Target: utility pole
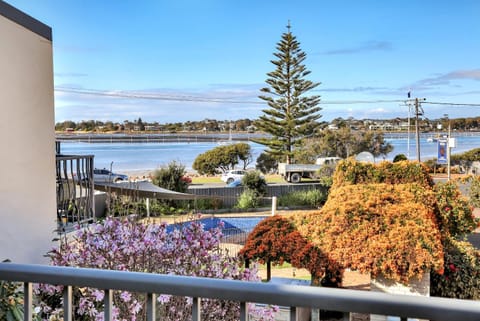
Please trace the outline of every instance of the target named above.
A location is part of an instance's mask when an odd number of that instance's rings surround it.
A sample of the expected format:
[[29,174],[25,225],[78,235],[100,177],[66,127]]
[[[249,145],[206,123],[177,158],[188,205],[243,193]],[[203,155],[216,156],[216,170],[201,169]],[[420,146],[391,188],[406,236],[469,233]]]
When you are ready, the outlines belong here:
[[[414,101],[415,111],[415,129],[416,143],[416,147],[417,161],[419,162],[421,161],[420,152],[420,139],[419,120],[419,116],[424,114],[423,113],[423,109],[421,107],[421,101],[425,101],[426,99],[425,98],[419,99],[420,98],[416,98],[412,101]],[[408,98],[410,98],[410,92],[408,92]],[[409,99],[408,101],[409,103],[413,100]]]
[[417,161],[419,162],[421,161],[420,154],[420,144],[419,125],[419,102],[418,98],[415,98],[415,124],[416,144],[416,149]]

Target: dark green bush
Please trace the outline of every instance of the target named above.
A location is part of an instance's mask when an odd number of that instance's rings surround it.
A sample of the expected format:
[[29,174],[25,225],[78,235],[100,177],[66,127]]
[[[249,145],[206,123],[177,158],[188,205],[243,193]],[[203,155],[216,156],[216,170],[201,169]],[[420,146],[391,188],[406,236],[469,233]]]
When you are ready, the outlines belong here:
[[393,162],[395,163],[400,161],[404,161],[408,160],[406,156],[403,154],[398,154],[394,157]]
[[480,207],[480,177],[470,177],[467,182],[469,185],[468,184],[468,189],[469,199],[472,206],[476,207]]
[[263,196],[266,194],[266,190],[267,184],[264,177],[257,171],[251,171],[246,173],[242,180],[242,183],[246,188],[255,192],[257,196]]
[[163,188],[174,191],[183,193],[187,191],[189,183],[192,180],[186,177],[186,173],[185,166],[179,163],[173,161],[166,167],[162,167],[156,170],[153,174],[152,182],[156,185]]
[[276,158],[270,154],[269,154],[265,152],[261,153],[257,159],[256,164],[256,169],[263,173],[263,174],[272,173],[276,172],[278,168],[278,162],[277,158]]
[[451,298],[476,300],[480,300],[480,251],[476,250],[470,243],[456,240],[452,238],[448,238],[444,243],[444,269],[439,273],[431,272],[431,280],[430,295]]
[[223,202],[221,199],[215,198],[211,198],[213,199],[200,199],[196,200],[194,204],[194,208],[198,210],[216,210],[222,208]]
[[441,183],[437,183],[434,187],[437,203],[437,218],[439,223],[439,227],[443,235],[445,235],[460,239],[464,238],[478,227],[478,219],[475,218],[472,212],[472,208],[467,198],[462,195],[456,183],[451,181],[452,182]]
[[315,208],[322,206],[325,202],[327,198],[328,194],[328,188],[323,189],[315,189],[304,191],[296,191],[283,195],[279,197],[278,202],[279,206],[285,207],[294,206],[305,206]]

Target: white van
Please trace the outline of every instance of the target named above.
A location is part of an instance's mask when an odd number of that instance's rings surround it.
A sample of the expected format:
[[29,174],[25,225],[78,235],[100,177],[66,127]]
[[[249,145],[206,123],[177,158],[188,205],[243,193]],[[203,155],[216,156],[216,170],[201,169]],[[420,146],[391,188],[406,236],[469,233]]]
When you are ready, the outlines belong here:
[[329,165],[338,163],[338,162],[343,159],[339,157],[319,157],[321,158],[317,158],[316,163],[318,165]]

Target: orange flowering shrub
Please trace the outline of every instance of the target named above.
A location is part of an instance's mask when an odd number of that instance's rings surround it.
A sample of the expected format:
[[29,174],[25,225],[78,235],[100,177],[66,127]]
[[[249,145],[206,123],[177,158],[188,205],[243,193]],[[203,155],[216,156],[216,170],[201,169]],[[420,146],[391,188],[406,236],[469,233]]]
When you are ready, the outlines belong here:
[[[478,221],[472,215],[472,209],[466,199],[462,197],[456,185],[451,183],[434,185],[426,167],[416,162],[402,161],[395,163],[384,162],[377,165],[358,162],[351,158],[339,163],[333,178],[333,184],[327,201],[320,211],[293,215],[286,218],[274,217],[266,219],[252,232],[242,253],[245,257],[280,263],[288,260],[294,267],[306,267],[315,276],[338,281],[342,269],[349,268],[363,272],[370,272],[373,276],[381,274],[388,278],[406,283],[411,279],[432,271],[432,294],[453,297],[478,297],[478,282],[480,254],[472,251],[453,239],[463,237],[478,226]],[[462,281],[469,279],[468,287],[462,290]]]
[[303,236],[299,232],[293,224],[292,217],[273,216],[265,219],[260,222],[249,235],[245,245],[240,252],[239,255],[247,259],[256,259],[262,264],[268,261],[275,265],[280,265],[284,262],[289,262],[293,267],[300,268],[305,268],[311,272],[313,283],[321,283],[324,285],[334,286],[341,282],[342,269]]
[[443,265],[443,249],[441,243],[441,237],[434,212],[434,193],[430,190],[421,188],[414,184],[369,184],[367,185],[349,185],[337,188],[331,191],[327,202],[318,215],[312,217],[307,228],[313,237],[312,242],[335,261],[339,262],[343,267],[366,272],[371,272],[374,276],[381,273],[388,278],[404,282],[425,272],[431,268],[440,269]]
[[380,183],[395,184],[415,183],[427,187],[433,186],[433,181],[431,177],[428,173],[428,169],[421,163],[409,161],[401,161],[393,163],[385,161],[378,164],[374,164],[356,161],[353,157],[339,162],[333,177],[333,183],[332,188],[345,185]]
[[263,265],[267,260],[276,265],[281,265],[286,261],[297,267],[301,265],[296,256],[292,256],[296,249],[303,247],[305,242],[303,238],[292,223],[284,217],[278,216],[273,216],[265,219],[260,222],[249,235],[247,239],[244,247],[239,254],[245,258],[258,260]]

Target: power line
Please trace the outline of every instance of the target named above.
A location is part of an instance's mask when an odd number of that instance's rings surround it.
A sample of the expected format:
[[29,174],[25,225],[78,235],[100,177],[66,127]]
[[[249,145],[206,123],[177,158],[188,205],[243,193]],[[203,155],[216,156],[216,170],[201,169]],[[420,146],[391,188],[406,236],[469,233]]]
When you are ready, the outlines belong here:
[[[106,91],[90,89],[73,88],[65,87],[55,87],[55,91],[59,92],[98,96],[119,98],[138,99],[157,100],[170,101],[203,102],[243,104],[259,104],[264,105],[267,103],[262,101],[242,100],[230,98],[214,98],[197,96],[183,95],[176,95],[154,94],[133,92],[117,91]],[[337,100],[327,101],[323,100],[318,103],[321,105],[342,105],[365,104],[399,103],[407,103],[408,100],[402,99],[382,99],[378,100]],[[424,100],[422,104],[474,107],[480,107],[480,103],[465,103],[443,102],[428,101]]]
[[241,101],[228,99],[212,98],[196,96],[167,95],[150,94],[118,91],[104,91],[89,89],[82,89],[62,87],[56,87],[54,91],[60,92],[99,96],[120,98],[139,99],[157,100],[176,101],[201,102],[212,102],[235,103],[252,103],[257,104],[261,102]]
[[[230,98],[212,98],[197,96],[171,95],[141,93],[118,91],[105,91],[89,89],[85,89],[62,87],[55,87],[55,91],[60,92],[79,94],[119,98],[142,99],[156,100],[177,101],[200,102],[238,103],[249,104],[267,104],[262,101],[237,100]],[[320,101],[320,104],[327,105],[369,104],[390,103],[395,103],[404,102],[404,100],[396,100],[360,100]]]
[[439,105],[446,105],[457,106],[461,106],[480,107],[480,103],[461,103],[443,102],[435,102],[425,101],[422,103],[426,104]]

